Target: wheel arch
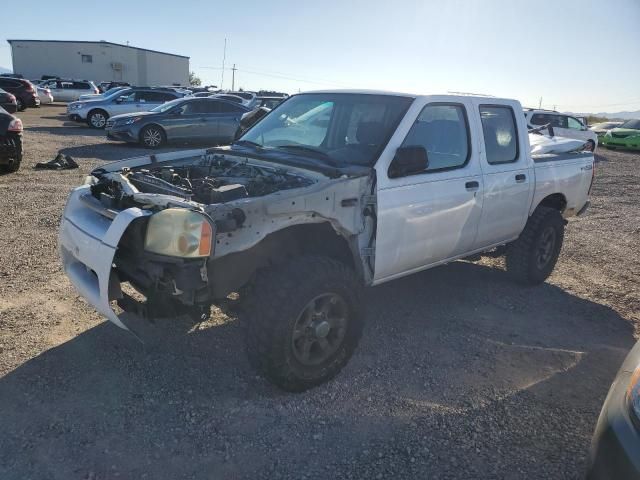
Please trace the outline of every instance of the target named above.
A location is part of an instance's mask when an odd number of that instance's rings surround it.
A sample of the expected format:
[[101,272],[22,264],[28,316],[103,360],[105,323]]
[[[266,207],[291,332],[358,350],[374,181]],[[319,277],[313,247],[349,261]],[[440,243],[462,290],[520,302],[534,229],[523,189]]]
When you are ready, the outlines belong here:
[[541,206],[551,208],[556,210],[560,212],[560,213],[564,213],[567,206],[567,200],[564,194],[560,193],[553,193],[545,197],[538,203],[533,211]]
[[209,262],[208,269],[208,276],[213,298],[222,298],[246,285],[259,269],[277,265],[292,258],[304,255],[317,255],[326,256],[343,263],[355,271],[359,278],[363,279],[363,268],[358,251],[357,236],[347,237],[335,230],[329,221],[323,222],[290,226],[274,232],[266,236],[256,245],[240,252],[234,252]]

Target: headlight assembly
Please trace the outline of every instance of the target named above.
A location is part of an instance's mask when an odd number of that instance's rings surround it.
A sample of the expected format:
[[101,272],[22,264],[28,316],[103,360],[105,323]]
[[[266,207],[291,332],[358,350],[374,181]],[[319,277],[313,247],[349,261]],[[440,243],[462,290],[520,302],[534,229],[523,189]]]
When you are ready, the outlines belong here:
[[130,118],[125,121],[124,124],[126,125],[130,125],[141,120],[143,118],[139,116],[139,117]]
[[207,217],[200,213],[180,208],[169,208],[151,216],[148,223],[144,248],[150,252],[163,255],[186,258],[194,258],[207,257],[211,255],[214,234],[212,225]]

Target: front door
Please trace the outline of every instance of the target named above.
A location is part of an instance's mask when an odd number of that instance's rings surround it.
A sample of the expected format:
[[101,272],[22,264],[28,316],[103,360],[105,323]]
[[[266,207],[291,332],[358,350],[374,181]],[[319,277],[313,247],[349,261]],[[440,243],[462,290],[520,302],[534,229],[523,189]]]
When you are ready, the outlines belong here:
[[463,103],[441,102],[426,104],[403,140],[402,146],[423,146],[427,152],[428,166],[423,172],[400,178],[389,178],[385,173],[378,171],[379,185],[377,194],[378,214],[375,260],[375,282],[379,282],[453,258],[471,250],[473,246],[482,209],[483,181],[479,164],[479,155],[470,136],[470,101],[466,98]]

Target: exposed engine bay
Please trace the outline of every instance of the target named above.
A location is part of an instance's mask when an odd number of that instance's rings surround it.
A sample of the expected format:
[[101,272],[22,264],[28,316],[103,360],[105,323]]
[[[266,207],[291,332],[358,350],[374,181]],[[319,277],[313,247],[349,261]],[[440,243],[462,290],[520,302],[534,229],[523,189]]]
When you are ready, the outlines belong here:
[[168,195],[207,205],[223,203],[249,197],[260,197],[279,191],[309,186],[315,182],[309,178],[293,173],[284,168],[262,165],[234,157],[230,159],[223,155],[207,154],[190,162],[179,161],[172,165],[165,162],[161,165],[148,164],[140,167],[125,167],[117,174],[119,181],[113,180],[114,173],[101,174],[94,172],[100,181],[92,187],[92,194],[99,199],[103,193],[121,200],[127,194],[122,188],[122,180],[125,180],[139,192]]

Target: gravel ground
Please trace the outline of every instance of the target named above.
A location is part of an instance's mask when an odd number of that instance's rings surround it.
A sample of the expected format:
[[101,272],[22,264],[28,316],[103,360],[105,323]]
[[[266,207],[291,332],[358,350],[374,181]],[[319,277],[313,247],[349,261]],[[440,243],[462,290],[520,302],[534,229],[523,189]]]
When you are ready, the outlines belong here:
[[[62,273],[56,252],[56,233],[67,192],[99,163],[145,153],[139,148],[105,142],[102,133],[64,121],[62,105],[52,105],[21,113],[25,126],[26,158],[19,173],[0,177],[0,235],[3,239],[0,260],[0,469],[1,479],[153,479],[496,478],[580,478],[584,472],[590,437],[609,385],[640,327],[640,261],[636,253],[640,238],[640,154],[600,151],[590,213],[569,225],[558,268],[546,284],[531,289],[514,286],[506,278],[499,259],[459,262],[369,289],[366,333],[352,361],[333,382],[300,395],[284,394],[254,374],[245,359],[239,322],[216,310],[211,321],[194,326],[181,319],[143,327],[145,346],[101,318],[77,295]],[[34,163],[53,158],[59,150],[75,157],[82,168],[64,172],[33,171]]]

